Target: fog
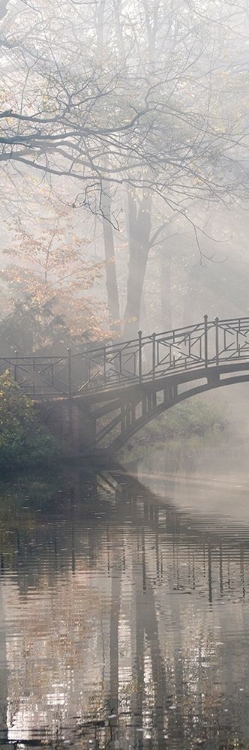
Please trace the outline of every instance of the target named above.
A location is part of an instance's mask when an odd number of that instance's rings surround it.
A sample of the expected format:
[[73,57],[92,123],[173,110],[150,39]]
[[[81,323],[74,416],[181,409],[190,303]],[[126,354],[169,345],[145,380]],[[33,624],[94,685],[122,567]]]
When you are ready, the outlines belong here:
[[249,0],[0,0],[0,213],[0,738],[4,747],[67,747],[118,750],[191,750],[199,745],[207,750],[249,748],[248,707],[248,579],[249,327],[248,296],[249,260],[249,117],[248,112]]
[[[83,341],[134,337],[140,328],[145,333],[190,324],[204,315],[229,317],[247,314],[248,158],[248,108],[247,93],[249,28],[247,1],[233,3],[223,0],[208,3],[152,0],[95,0],[91,1],[1,0],[1,82],[0,140],[1,154],[1,318],[13,317],[20,341],[12,346],[25,353],[48,349],[71,338],[75,347]],[[1,329],[4,354],[8,354],[12,344],[4,338],[4,325]],[[28,323],[32,341],[22,334]]]
[[[1,197],[0,356],[63,355],[69,346],[74,354],[87,347],[135,339],[139,329],[145,335],[192,325],[202,320],[205,313],[212,320],[248,316],[248,258],[249,140],[248,102],[249,22],[247,0],[214,0],[204,4],[198,0],[66,0],[0,0],[1,85],[0,120]],[[229,409],[230,424],[240,428],[247,397],[246,385],[220,390],[215,399]]]

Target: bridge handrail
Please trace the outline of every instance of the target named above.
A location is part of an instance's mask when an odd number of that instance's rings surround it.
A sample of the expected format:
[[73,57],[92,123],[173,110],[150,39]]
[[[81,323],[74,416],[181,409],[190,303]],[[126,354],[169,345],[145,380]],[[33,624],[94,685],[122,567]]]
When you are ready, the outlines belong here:
[[[189,334],[201,329],[204,331],[205,323],[205,317],[207,318],[207,324],[209,328],[216,326],[218,321],[219,326],[230,325],[236,323],[247,322],[249,327],[249,317],[221,319],[217,318],[210,320],[205,315],[203,320],[190,326],[184,326],[143,336],[141,334],[141,341],[143,344],[150,341],[154,335],[157,340],[165,336],[169,339],[185,333]],[[80,355],[92,358],[91,357],[99,352],[102,352],[104,348],[106,351],[111,350],[129,347],[133,345],[137,345],[139,341],[139,336],[133,339],[115,341],[110,344],[103,344],[88,351],[86,350],[76,353],[72,356],[76,357]],[[137,333],[142,334],[142,330]]]
[[[138,337],[132,339],[115,341],[110,344],[103,343],[102,345],[92,349],[86,349],[71,354],[72,358],[75,358],[80,356],[88,359],[92,357],[95,353],[110,349],[119,349],[138,343],[139,339]],[[158,339],[167,336],[169,339],[182,333],[191,333],[199,329],[204,328],[205,323],[204,320],[189,326],[184,326],[155,333],[141,336],[141,341],[145,343],[150,341],[154,335]],[[37,354],[23,355],[14,352],[13,355],[6,355],[0,356],[0,360],[8,360],[12,363],[13,359],[24,360],[40,360],[41,362],[51,360],[57,363],[67,358],[69,354],[53,355],[54,354],[45,355]],[[215,326],[218,320],[219,327],[220,326],[236,323],[247,322],[249,327],[249,316],[247,317],[221,319],[217,318],[209,320],[207,317],[208,328],[209,327]],[[142,334],[142,331],[137,332]]]
[[37,354],[21,355],[17,352],[10,356],[0,357],[0,365],[8,367],[25,392],[33,396],[57,395],[70,396],[79,395],[88,390],[109,389],[134,383],[140,383],[184,370],[204,368],[233,360],[249,359],[249,317],[229,318],[220,320],[217,318],[210,320],[205,315],[203,320],[190,326],[184,326],[170,330],[143,336],[141,331],[138,332],[138,337],[130,340],[118,341],[82,351],[73,353],[69,348],[65,354],[57,355],[45,355]]

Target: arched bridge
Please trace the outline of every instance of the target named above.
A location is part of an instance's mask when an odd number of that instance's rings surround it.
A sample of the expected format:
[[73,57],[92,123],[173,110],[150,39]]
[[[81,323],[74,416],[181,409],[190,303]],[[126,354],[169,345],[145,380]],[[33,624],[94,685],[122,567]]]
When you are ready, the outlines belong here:
[[69,429],[77,429],[80,436],[80,450],[107,449],[115,451],[128,441],[138,430],[155,417],[181,401],[194,395],[215,388],[249,380],[249,317],[223,320],[209,320],[205,315],[203,321],[194,325],[144,337],[140,331],[136,339],[105,345],[74,354],[69,349],[64,356],[21,356],[16,352],[13,357],[0,357],[0,370],[9,369],[22,389],[37,402],[45,401],[67,411]]

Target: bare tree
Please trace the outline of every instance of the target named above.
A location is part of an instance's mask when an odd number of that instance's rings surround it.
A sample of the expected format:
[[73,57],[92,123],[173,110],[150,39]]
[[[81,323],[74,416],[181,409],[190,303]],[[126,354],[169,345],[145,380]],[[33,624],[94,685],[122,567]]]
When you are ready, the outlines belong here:
[[[102,217],[103,222],[110,318],[115,323],[119,314],[118,289],[115,265],[115,243],[112,225],[116,201],[126,209],[129,243],[129,267],[125,316],[125,335],[132,335],[138,328],[143,285],[148,257],[155,233],[164,232],[164,222],[158,223],[158,200],[165,205],[165,214],[179,212],[191,223],[198,243],[195,220],[188,212],[189,201],[228,201],[247,197],[248,187],[247,163],[248,127],[244,95],[238,84],[241,62],[241,32],[243,20],[242,9],[236,11],[227,0],[213,0],[207,7],[196,0],[183,2],[138,0],[131,5],[120,0],[97,0],[92,4],[68,2],[62,5],[58,2],[35,0],[3,18],[1,35],[3,80],[5,88],[0,115],[0,162],[9,170],[33,168],[49,179],[69,178],[68,197],[73,206],[84,206]],[[238,89],[241,105],[238,112],[232,105],[231,93]]]

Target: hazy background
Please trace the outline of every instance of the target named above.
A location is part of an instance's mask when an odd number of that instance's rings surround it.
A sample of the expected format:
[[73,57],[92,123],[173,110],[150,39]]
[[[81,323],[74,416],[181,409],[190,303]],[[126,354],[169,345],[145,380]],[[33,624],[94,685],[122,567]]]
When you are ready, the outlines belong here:
[[[183,0],[78,0],[30,0],[0,0],[1,89],[0,94],[1,293],[0,298],[0,343],[2,353],[63,352],[68,345],[81,349],[87,341],[135,337],[139,328],[146,334],[196,322],[205,314],[219,318],[248,315],[248,93],[249,31],[247,2]],[[238,388],[232,392],[243,404],[246,389]],[[231,390],[221,397],[232,401]]]

